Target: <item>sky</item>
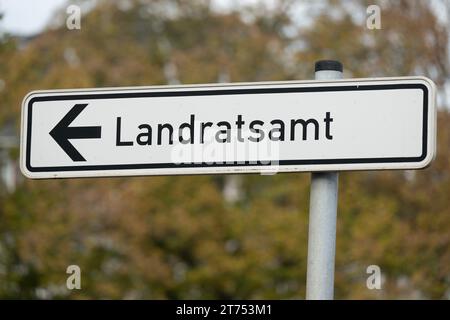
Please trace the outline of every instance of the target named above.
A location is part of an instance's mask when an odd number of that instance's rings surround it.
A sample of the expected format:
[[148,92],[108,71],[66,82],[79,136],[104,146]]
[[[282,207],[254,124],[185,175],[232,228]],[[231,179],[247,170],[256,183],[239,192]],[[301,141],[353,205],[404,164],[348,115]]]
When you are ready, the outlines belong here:
[[64,0],[0,0],[0,12],[4,14],[3,20],[0,23],[0,28],[7,32],[22,35],[31,35],[42,31],[47,25],[51,17],[55,11],[63,6],[68,1]]
[[[48,24],[55,11],[72,2],[71,0],[0,0],[0,13],[4,13],[4,18],[0,22],[0,30],[8,32],[13,34],[26,36],[35,34],[42,31]],[[214,0],[214,4],[218,10],[225,9],[241,5],[252,4],[263,2],[270,7],[276,0]],[[439,9],[439,0],[431,0],[436,6],[436,11],[441,19],[447,20],[445,10]]]

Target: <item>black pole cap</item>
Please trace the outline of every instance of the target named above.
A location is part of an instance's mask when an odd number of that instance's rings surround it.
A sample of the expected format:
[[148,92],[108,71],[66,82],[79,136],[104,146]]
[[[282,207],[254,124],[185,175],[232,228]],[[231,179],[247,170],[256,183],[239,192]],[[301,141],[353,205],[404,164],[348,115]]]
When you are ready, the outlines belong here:
[[320,60],[315,63],[315,72],[319,71],[330,70],[336,71],[343,72],[343,66],[341,62],[333,60]]

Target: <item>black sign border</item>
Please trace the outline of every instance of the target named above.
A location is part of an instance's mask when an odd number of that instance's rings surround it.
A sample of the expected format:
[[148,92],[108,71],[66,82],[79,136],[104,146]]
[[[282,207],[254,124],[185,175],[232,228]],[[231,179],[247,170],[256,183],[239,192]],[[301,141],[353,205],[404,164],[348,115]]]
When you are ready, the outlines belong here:
[[326,159],[291,160],[281,160],[276,164],[280,166],[303,165],[345,164],[398,163],[406,162],[411,163],[420,162],[427,157],[428,121],[428,106],[429,94],[427,86],[419,83],[411,84],[349,85],[308,87],[268,88],[251,88],[208,90],[208,89],[180,91],[140,91],[121,93],[110,93],[78,94],[74,93],[59,95],[38,96],[29,100],[27,107],[26,167],[31,172],[62,172],[102,170],[168,169],[179,168],[203,168],[255,166],[269,166],[270,161],[259,160],[257,164],[252,161],[241,161],[237,163],[219,163],[209,164],[204,162],[184,164],[167,163],[145,164],[126,164],[71,166],[37,167],[31,167],[31,143],[32,111],[34,102],[69,100],[81,100],[125,98],[162,97],[187,96],[226,95],[253,94],[288,93],[309,92],[367,91],[372,90],[423,89],[422,153],[419,157],[404,157],[364,158]]

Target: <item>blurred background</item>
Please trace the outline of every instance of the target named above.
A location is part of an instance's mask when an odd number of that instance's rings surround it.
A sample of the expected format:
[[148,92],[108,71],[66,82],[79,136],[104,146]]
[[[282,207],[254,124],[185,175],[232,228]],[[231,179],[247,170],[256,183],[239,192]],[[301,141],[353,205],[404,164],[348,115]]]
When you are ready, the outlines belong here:
[[[340,175],[335,294],[337,299],[450,299],[450,66],[449,62],[450,0],[328,1],[274,0],[270,1],[196,0],[146,0],[64,1],[0,0],[0,298],[67,299],[305,299],[309,193],[310,175],[297,173],[270,176],[250,175],[78,179],[35,181],[24,179],[18,168],[21,101],[28,91],[42,89],[313,79],[316,59],[336,59],[344,63],[345,78],[360,77],[425,75],[439,85],[437,157],[430,167],[421,171],[345,172]],[[369,290],[366,285],[368,265],[379,265],[382,276],[382,290]],[[66,267],[77,264],[81,269],[81,290],[68,290]],[[368,6],[374,4],[380,7],[381,28],[368,28]],[[68,29],[69,5],[78,5],[81,11],[80,29]]]

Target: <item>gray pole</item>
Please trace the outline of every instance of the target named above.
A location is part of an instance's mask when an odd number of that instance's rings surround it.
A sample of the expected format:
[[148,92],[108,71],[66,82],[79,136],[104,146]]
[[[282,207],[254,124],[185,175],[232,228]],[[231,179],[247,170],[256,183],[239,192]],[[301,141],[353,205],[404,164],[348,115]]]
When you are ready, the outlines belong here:
[[[311,177],[310,210],[309,223],[308,253],[306,299],[311,300],[332,300],[334,296],[334,279],[335,257],[336,231],[337,202],[338,194],[338,172],[312,172]],[[315,80],[334,80],[343,78],[343,68],[341,63],[337,61],[324,60],[316,62],[315,67]]]

